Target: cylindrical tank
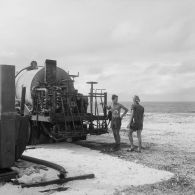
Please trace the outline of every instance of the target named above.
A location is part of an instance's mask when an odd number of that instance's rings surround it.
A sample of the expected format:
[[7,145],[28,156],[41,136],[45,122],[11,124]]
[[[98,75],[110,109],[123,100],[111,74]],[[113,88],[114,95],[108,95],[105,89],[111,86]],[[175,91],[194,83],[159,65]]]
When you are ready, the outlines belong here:
[[[39,69],[29,70],[25,70],[18,74],[16,78],[15,84],[16,88],[16,97],[17,99],[21,99],[22,89],[22,87],[26,87],[26,103],[32,104],[32,100],[31,93],[33,88],[39,86],[40,82],[43,83],[45,78],[45,69],[43,68],[37,68]],[[57,66],[56,76],[56,80],[57,82],[63,80],[71,80],[71,78],[67,72],[66,72],[62,69],[58,67]],[[74,82],[68,82],[70,91],[74,90],[73,83]]]

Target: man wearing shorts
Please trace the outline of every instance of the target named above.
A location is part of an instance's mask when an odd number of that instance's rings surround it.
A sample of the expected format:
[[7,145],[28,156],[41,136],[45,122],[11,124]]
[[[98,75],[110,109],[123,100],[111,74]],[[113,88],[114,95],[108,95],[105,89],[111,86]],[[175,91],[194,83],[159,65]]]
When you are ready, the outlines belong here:
[[131,107],[132,114],[130,120],[130,124],[129,122],[128,128],[130,129],[129,134],[129,138],[131,146],[131,150],[132,152],[135,148],[133,144],[133,132],[137,132],[138,144],[138,152],[141,152],[142,144],[141,133],[143,129],[144,110],[144,107],[140,105],[140,100],[139,96],[135,95],[133,98],[133,105]]
[[[112,113],[111,126],[113,133],[115,141],[116,144],[114,148],[115,150],[119,150],[120,148],[120,135],[121,121],[128,111],[128,109],[122,105],[118,103],[118,96],[116,95],[112,95],[112,106],[108,107],[108,108]],[[120,116],[121,110],[122,109],[124,109],[124,113]]]

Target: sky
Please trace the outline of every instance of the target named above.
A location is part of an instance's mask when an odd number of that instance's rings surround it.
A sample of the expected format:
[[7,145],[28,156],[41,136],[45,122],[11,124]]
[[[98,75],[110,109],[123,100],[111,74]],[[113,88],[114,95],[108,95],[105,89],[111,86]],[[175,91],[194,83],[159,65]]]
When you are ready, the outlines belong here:
[[78,0],[0,0],[0,64],[6,64],[15,65],[17,70],[29,65],[32,60],[36,60],[39,65],[44,65],[45,59],[50,59],[57,60],[57,65],[72,74],[80,73],[80,77],[76,79],[75,85],[81,92],[85,94],[89,92],[89,86],[85,83],[88,81],[98,81],[97,88],[103,88],[107,89],[110,99],[110,94],[117,94],[120,101],[126,101],[131,100],[133,95],[138,94],[142,101],[195,101],[195,0]]

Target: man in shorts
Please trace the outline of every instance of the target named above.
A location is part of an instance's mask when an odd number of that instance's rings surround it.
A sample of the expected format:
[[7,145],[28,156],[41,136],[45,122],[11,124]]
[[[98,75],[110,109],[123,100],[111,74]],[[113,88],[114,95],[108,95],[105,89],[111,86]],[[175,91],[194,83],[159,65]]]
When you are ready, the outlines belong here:
[[139,96],[135,95],[133,98],[133,103],[131,107],[131,110],[132,112],[129,124],[127,127],[129,130],[130,128],[129,134],[129,138],[131,146],[131,150],[132,152],[135,148],[135,146],[133,144],[133,132],[137,132],[138,144],[138,151],[136,152],[141,152],[142,144],[141,133],[143,129],[144,111],[144,107],[140,105],[140,100]]
[[[119,103],[118,102],[118,96],[116,95],[112,95],[112,106],[108,107],[108,108],[112,113],[111,126],[113,133],[115,141],[116,144],[114,148],[115,150],[119,150],[120,148],[120,135],[121,121],[128,111],[128,109]],[[123,111],[125,112],[121,115],[120,116],[121,112],[121,109],[125,110]]]

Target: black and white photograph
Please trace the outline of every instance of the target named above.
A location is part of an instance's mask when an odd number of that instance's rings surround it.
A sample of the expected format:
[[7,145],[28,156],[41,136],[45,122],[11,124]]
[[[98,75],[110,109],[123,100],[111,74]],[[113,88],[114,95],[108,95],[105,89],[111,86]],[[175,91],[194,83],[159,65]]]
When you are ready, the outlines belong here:
[[0,0],[0,195],[195,195],[195,0]]

